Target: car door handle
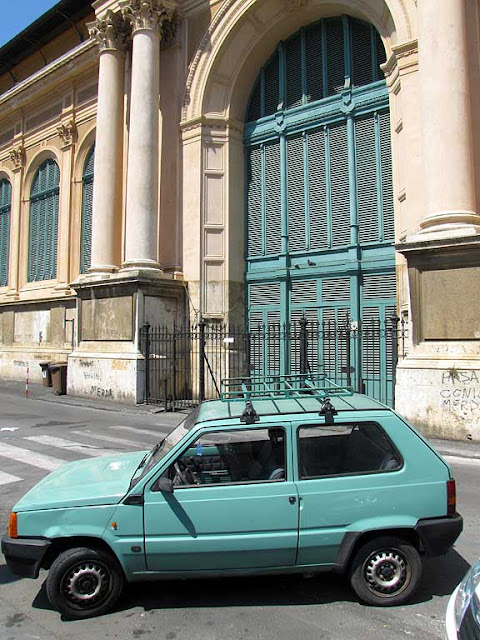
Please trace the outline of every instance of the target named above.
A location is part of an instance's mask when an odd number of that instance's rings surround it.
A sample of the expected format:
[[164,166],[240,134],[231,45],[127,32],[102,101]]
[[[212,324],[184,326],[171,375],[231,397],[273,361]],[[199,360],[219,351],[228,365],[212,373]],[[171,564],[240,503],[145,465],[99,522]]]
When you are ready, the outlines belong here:
[[296,496],[290,496],[289,499],[290,504],[295,504],[297,499]]

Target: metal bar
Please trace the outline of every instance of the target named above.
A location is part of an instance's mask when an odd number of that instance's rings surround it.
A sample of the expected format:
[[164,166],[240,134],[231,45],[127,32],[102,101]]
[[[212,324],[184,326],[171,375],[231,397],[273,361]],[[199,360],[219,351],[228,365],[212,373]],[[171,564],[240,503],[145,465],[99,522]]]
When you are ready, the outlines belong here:
[[144,352],[145,364],[145,403],[148,403],[150,399],[150,346],[149,331],[150,327],[149,323],[145,323],[143,328],[144,332],[145,346]]
[[205,325],[205,321],[202,317],[198,325],[199,329],[199,399],[201,403],[205,398]]

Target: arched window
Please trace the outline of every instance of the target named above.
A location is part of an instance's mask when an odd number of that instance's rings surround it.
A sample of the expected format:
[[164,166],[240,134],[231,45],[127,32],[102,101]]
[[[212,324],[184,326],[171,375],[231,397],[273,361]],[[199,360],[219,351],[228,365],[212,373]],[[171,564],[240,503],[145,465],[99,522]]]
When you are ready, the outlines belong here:
[[11,183],[7,180],[3,178],[0,182],[0,286],[4,286],[8,285],[10,232],[11,204]]
[[33,180],[30,198],[29,258],[28,265],[28,282],[48,280],[56,277],[57,257],[58,216],[59,194],[59,184],[60,174],[58,165],[53,159],[47,159],[38,169]]
[[91,265],[91,247],[92,225],[93,182],[94,180],[94,165],[95,147],[93,146],[88,155],[85,162],[82,180],[82,215],[81,238],[81,248],[80,273],[86,273]]

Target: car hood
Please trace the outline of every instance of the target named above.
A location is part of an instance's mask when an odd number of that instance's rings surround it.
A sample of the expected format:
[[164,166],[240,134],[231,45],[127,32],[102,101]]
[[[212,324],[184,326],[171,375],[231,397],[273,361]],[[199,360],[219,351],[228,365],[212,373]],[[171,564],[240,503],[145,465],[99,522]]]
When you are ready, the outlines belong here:
[[132,476],[147,451],[138,451],[66,463],[43,479],[24,495],[14,508],[15,511],[27,511],[43,509],[61,508],[77,506],[116,504],[127,493]]

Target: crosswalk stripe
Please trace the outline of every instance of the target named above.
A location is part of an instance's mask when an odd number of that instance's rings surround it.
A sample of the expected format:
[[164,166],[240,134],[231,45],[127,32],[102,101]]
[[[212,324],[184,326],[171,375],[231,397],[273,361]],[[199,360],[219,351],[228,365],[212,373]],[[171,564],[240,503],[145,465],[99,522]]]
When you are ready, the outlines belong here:
[[14,475],[0,471],[0,485],[8,484],[14,482],[21,481],[21,478],[18,477]]
[[94,439],[115,443],[124,444],[128,446],[133,446],[138,449],[142,447],[152,448],[152,443],[148,443],[135,440],[124,439],[100,434],[95,434],[87,430],[81,431],[72,431],[72,433],[76,435],[85,436]]
[[112,455],[119,452],[112,450],[98,448],[92,445],[84,445],[78,442],[56,437],[44,435],[45,436],[33,436],[25,437],[24,439],[62,449],[76,452],[93,457],[108,455]]
[[[130,431],[142,434],[151,435],[160,438],[169,432],[165,432],[164,430],[152,431],[153,430],[142,429],[126,426],[111,426],[110,429],[117,429]],[[171,427],[170,431],[172,430],[175,428]]]
[[57,458],[32,451],[4,443],[0,443],[0,456],[15,460],[33,466],[50,471],[53,471],[65,463],[65,461]]

